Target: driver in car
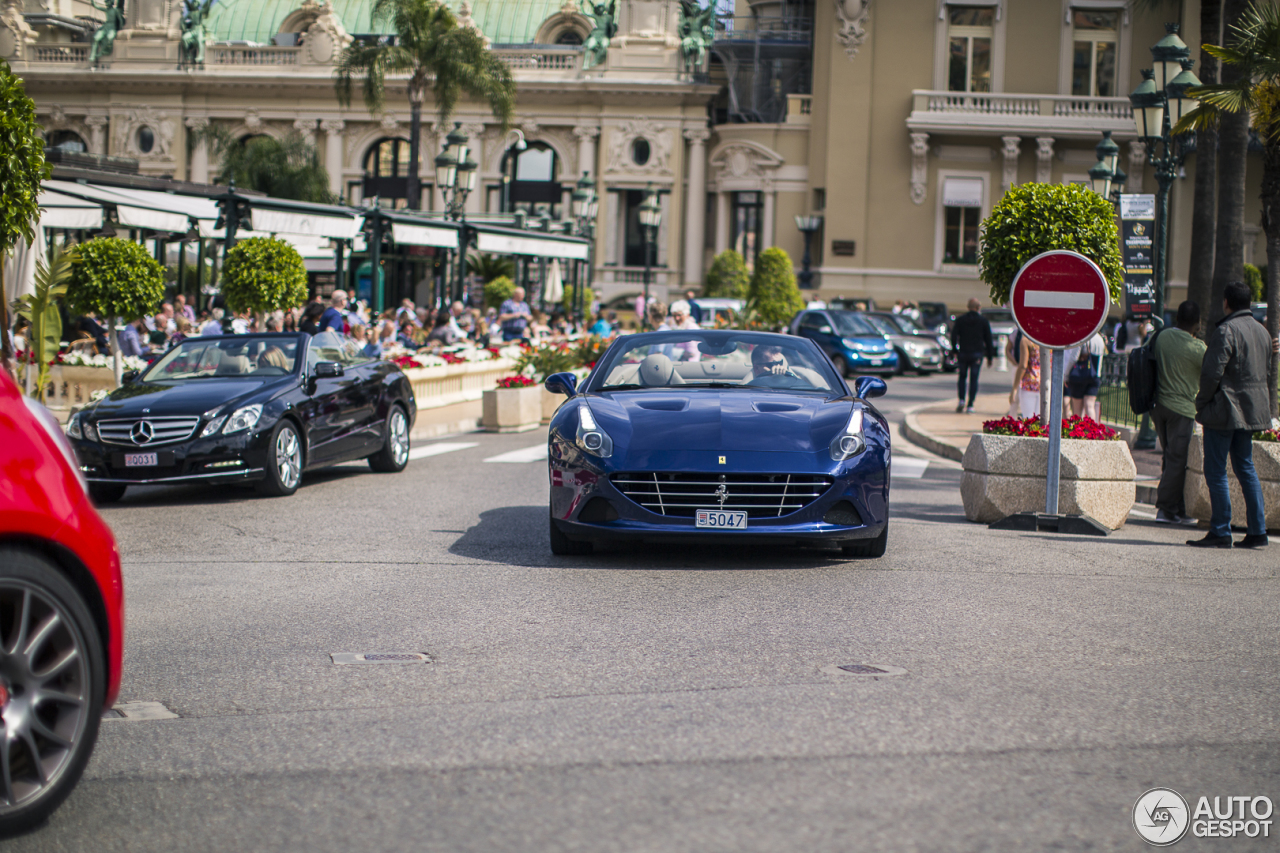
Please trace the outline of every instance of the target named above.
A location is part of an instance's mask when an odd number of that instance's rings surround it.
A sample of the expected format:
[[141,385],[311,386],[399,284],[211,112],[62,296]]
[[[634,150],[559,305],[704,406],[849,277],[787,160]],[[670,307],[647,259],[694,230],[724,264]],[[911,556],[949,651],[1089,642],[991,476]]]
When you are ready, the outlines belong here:
[[790,370],[788,362],[780,347],[769,345],[755,347],[751,354],[753,373],[753,380],[771,376],[790,376],[798,378],[795,373]]

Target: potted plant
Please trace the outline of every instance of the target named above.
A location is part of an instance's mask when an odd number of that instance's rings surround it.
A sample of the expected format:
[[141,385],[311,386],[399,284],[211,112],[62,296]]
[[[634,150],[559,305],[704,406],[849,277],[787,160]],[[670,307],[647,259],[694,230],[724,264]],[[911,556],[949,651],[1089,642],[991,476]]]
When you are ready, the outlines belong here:
[[[1252,459],[1262,488],[1267,530],[1280,530],[1280,430],[1272,429],[1254,433]],[[1199,426],[1190,443],[1184,497],[1187,514],[1206,523],[1212,515],[1208,490],[1203,471],[1203,434]],[[1228,463],[1227,470],[1232,512],[1231,525],[1243,528],[1247,527],[1246,510],[1242,491],[1232,466]]]
[[221,289],[227,305],[234,313],[251,313],[260,320],[268,312],[293,308],[307,300],[307,275],[304,261],[296,249],[286,241],[268,237],[252,237],[240,241],[228,252],[221,278]]
[[[964,455],[961,494],[966,516],[972,522],[991,523],[1022,511],[1043,511],[1046,503],[1046,479],[1048,463],[1048,441],[1046,428],[1038,418],[1005,418],[984,422],[982,433],[973,435]],[[1063,514],[1086,514],[1113,531],[1124,524],[1136,498],[1135,466],[1127,444],[1119,439],[1119,433],[1088,418],[1071,417],[1062,420],[1059,510]]]
[[482,409],[482,422],[485,431],[506,433],[530,431],[540,426],[542,413],[542,387],[530,377],[521,373],[497,379],[497,388],[483,392]]
[[123,365],[116,325],[118,321],[129,321],[145,315],[159,304],[164,294],[164,269],[143,246],[122,238],[95,238],[79,246],[80,262],[74,265],[67,298],[71,312],[83,314],[92,312],[107,320],[116,385],[121,381]]

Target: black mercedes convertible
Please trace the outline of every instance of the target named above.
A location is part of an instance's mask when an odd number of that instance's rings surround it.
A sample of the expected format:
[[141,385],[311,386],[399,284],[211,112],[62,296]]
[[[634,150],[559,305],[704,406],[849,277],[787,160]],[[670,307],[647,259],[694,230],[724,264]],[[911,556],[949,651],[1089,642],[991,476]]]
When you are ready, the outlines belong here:
[[331,331],[315,336],[299,333],[205,336],[183,340],[137,375],[126,375],[123,386],[72,416],[66,427],[95,502],[118,501],[130,485],[143,485],[255,481],[260,494],[289,495],[297,490],[304,471],[366,457],[373,471],[400,472],[409,459],[409,437],[416,413],[414,394],[404,371],[390,362],[364,357],[358,344]]

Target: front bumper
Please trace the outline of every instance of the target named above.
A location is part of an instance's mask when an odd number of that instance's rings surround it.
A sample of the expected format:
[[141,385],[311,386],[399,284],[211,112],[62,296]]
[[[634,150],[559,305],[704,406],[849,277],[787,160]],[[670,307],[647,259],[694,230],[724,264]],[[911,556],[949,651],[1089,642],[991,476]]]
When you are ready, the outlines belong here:
[[[609,478],[617,472],[716,472],[720,453],[708,451],[670,451],[636,454],[638,459],[602,460],[581,452],[576,446],[553,432],[549,459],[551,518],[570,539],[595,542],[630,541],[683,543],[698,542],[759,542],[837,545],[878,536],[888,522],[888,445],[874,444],[849,462],[834,463],[827,453],[735,452],[733,473],[789,473],[822,474],[834,477],[833,485],[803,508],[780,517],[748,518],[746,531],[698,528],[693,517],[663,515],[641,506],[623,493]],[[839,503],[846,501],[854,506],[862,523],[848,526],[825,522],[823,517]],[[610,520],[584,521],[582,515],[594,498],[603,498],[618,516]]]
[[[121,485],[156,485],[194,483],[211,484],[262,479],[265,475],[271,428],[267,427],[231,435],[217,435],[161,445],[133,447],[80,439],[71,439],[83,474],[89,483]],[[162,464],[157,466],[125,467],[121,458],[124,453],[156,452]]]
[[900,361],[897,353],[893,351],[871,354],[845,349],[841,354],[850,372],[861,374],[892,374],[898,370]]

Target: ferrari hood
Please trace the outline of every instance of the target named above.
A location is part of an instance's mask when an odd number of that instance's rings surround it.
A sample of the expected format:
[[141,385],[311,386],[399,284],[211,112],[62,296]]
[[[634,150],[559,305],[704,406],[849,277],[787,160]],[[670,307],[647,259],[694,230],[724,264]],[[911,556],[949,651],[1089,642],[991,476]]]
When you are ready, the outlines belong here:
[[848,399],[831,400],[815,395],[705,389],[667,392],[662,390],[622,392],[590,397],[589,404],[599,423],[615,440],[633,451],[663,450],[675,447],[691,450],[810,452],[826,446],[847,423],[853,406]]

